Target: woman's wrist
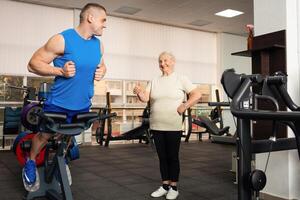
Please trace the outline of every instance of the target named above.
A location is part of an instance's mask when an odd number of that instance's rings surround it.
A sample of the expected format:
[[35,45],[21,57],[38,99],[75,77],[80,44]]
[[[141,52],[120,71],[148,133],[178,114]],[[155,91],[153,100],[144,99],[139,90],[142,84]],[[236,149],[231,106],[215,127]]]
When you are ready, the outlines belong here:
[[183,106],[186,111],[188,108],[189,108],[187,103],[182,103]]

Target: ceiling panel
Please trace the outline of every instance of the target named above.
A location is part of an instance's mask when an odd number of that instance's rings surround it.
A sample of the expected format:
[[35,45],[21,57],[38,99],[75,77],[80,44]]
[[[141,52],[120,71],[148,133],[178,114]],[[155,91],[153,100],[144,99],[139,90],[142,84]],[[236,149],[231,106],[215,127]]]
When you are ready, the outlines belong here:
[[[90,2],[99,3],[106,7],[109,15],[123,17],[150,22],[163,24],[205,31],[216,32],[224,32],[233,34],[244,35],[246,34],[245,24],[253,23],[253,0],[14,0],[19,1],[39,4],[67,8],[82,8],[86,3]],[[222,18],[213,14],[228,8],[238,10],[244,12],[244,14],[233,18]],[[123,6],[134,7],[142,10],[133,15],[127,15],[114,12],[114,11]],[[189,23],[198,20],[202,20],[211,22],[211,24],[200,26],[189,25]]]

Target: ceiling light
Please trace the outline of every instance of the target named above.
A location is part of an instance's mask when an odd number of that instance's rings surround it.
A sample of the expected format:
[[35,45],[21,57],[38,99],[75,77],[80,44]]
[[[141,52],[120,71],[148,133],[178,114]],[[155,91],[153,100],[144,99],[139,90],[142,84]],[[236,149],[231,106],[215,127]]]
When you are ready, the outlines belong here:
[[222,17],[226,17],[229,18],[237,16],[243,14],[243,12],[238,11],[230,9],[227,9],[225,10],[214,14]]
[[124,14],[133,15],[140,11],[141,11],[141,9],[132,7],[124,6],[121,7],[116,10],[113,11],[119,13]]

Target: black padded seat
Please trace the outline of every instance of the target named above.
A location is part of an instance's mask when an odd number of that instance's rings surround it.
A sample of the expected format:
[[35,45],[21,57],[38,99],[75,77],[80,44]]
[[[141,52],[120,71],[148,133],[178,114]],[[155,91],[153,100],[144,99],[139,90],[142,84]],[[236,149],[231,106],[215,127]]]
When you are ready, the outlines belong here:
[[224,135],[224,134],[229,132],[229,126],[227,126],[222,129],[221,129],[214,123],[208,118],[206,117],[200,117],[197,119],[192,119],[192,123],[193,123],[204,128],[206,128],[207,132],[211,133],[213,135]]
[[46,117],[50,118],[55,121],[66,121],[67,117],[67,115],[62,113],[47,112],[43,112],[43,115]]
[[[49,119],[48,123],[47,120],[45,121],[42,120],[41,130],[46,132],[49,133],[57,133],[65,135],[78,135],[82,133],[85,129],[85,123],[81,122],[70,123],[66,123],[67,115],[63,113],[45,112],[44,111],[43,116]],[[78,118],[82,121],[85,119],[89,119],[88,116],[93,117],[93,119],[95,115],[87,115],[90,113],[84,113],[87,114]],[[78,115],[74,116],[77,117]]]
[[96,112],[89,112],[85,113],[82,113],[75,115],[73,119],[74,119],[75,122],[85,122],[98,117],[99,114]]

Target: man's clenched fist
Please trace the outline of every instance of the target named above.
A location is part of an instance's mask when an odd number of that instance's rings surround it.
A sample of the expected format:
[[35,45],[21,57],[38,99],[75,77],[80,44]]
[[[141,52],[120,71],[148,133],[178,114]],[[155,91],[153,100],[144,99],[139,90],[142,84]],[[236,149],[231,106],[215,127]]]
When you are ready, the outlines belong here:
[[66,62],[63,68],[63,76],[67,78],[69,78],[75,76],[76,71],[75,64],[73,61],[70,61]]

